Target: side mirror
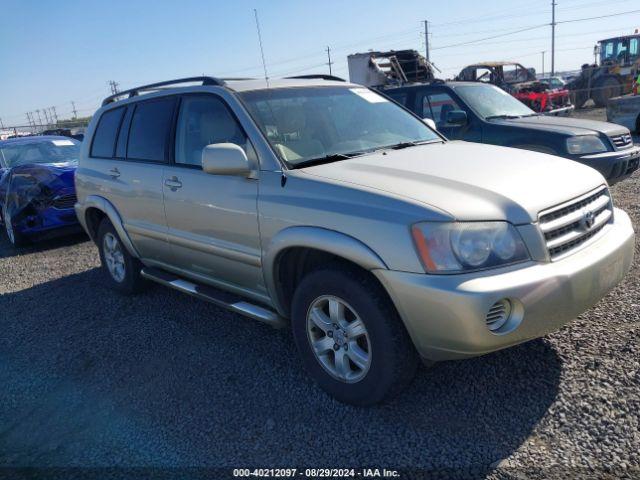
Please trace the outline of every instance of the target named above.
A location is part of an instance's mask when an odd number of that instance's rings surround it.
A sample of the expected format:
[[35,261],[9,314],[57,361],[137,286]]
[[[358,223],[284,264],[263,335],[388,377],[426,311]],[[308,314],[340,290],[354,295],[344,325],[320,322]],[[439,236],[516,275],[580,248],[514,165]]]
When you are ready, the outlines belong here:
[[202,168],[204,172],[214,175],[224,175],[247,176],[250,174],[250,169],[248,159],[244,150],[236,144],[230,143],[219,143],[208,145],[202,149]]
[[452,110],[447,113],[446,119],[446,123],[452,125],[465,125],[468,121],[466,112],[461,110]]
[[429,118],[422,118],[423,122],[432,129],[435,130],[437,130],[437,128],[436,124],[433,119]]

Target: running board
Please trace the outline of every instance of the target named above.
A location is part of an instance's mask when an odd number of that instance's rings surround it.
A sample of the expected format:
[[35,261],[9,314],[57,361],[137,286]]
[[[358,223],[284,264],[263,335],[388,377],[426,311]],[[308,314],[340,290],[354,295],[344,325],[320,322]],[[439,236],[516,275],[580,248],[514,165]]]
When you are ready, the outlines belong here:
[[250,303],[240,296],[206,285],[198,284],[194,282],[157,268],[146,267],[141,270],[141,276],[147,279],[219,306],[270,325],[275,328],[280,328],[285,325],[286,321],[275,312],[267,308],[254,304]]

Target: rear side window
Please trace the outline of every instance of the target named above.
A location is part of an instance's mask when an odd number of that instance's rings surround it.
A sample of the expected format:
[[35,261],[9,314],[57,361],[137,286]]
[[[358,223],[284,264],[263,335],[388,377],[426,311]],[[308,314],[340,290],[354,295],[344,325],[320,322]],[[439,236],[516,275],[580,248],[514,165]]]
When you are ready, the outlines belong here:
[[95,157],[112,158],[114,154],[116,138],[124,111],[123,107],[111,110],[103,113],[99,121],[93,140],[91,151],[91,156]]
[[127,159],[163,162],[167,161],[167,153],[168,141],[175,103],[175,98],[164,98],[137,104],[132,118],[128,142]]

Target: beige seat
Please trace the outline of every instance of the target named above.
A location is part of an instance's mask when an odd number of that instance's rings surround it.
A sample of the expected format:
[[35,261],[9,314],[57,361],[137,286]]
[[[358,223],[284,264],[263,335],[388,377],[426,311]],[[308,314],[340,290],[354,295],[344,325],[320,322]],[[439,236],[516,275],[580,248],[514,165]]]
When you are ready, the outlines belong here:
[[307,128],[307,121],[305,112],[302,107],[287,108],[287,114],[276,117],[279,141],[274,145],[281,157],[289,162],[303,158],[307,159],[321,157],[325,155],[325,151],[321,142],[315,139],[311,138]]

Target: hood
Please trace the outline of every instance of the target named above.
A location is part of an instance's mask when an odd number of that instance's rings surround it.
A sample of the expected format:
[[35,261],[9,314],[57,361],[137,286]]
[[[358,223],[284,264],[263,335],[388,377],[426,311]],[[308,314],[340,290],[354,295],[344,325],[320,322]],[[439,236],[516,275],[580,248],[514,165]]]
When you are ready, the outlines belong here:
[[50,191],[69,190],[74,190],[74,175],[78,165],[74,163],[52,163],[50,164],[27,164],[21,165],[7,169],[3,178],[10,179],[12,189],[20,189],[27,188],[31,190],[33,186],[41,187],[46,186]]
[[29,175],[37,179],[45,180],[54,178],[64,183],[69,183],[73,185],[74,174],[77,168],[77,163],[50,163],[48,164],[25,164],[10,168],[13,175]]
[[391,150],[323,165],[315,166],[293,171],[377,190],[415,201],[446,211],[456,220],[507,220],[515,224],[523,224],[535,222],[540,211],[576,197],[606,183],[603,177],[595,170],[572,161],[558,157],[535,152],[459,141],[440,144],[432,144],[397,150]]
[[550,131],[572,135],[603,134],[607,136],[618,135],[628,133],[625,127],[611,123],[593,120],[580,119],[555,116],[539,115],[512,119],[500,119],[490,120],[491,123],[512,126],[519,126],[546,131]]

